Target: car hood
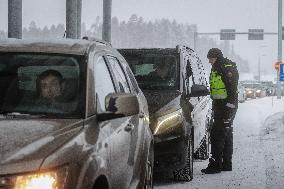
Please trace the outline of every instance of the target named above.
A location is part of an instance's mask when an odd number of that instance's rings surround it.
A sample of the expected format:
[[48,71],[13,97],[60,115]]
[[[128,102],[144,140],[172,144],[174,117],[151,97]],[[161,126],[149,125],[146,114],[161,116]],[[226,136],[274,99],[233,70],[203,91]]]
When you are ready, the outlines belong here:
[[59,119],[53,120],[16,120],[12,119],[10,120],[0,120],[0,174],[10,174],[14,173],[38,170],[44,159],[58,148],[61,146],[80,131],[83,125],[83,121],[78,119],[58,120]]
[[[144,90],[143,92],[147,100],[149,108],[149,112],[151,116],[152,115],[156,112],[158,111],[176,98],[182,94],[178,91],[172,91],[150,90]],[[176,102],[179,103],[179,101]]]

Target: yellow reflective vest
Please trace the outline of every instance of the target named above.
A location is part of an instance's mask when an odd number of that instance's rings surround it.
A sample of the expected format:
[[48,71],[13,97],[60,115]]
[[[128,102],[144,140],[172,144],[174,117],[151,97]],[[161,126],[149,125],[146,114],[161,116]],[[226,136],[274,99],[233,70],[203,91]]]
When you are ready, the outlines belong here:
[[210,75],[210,93],[212,98],[215,99],[226,99],[228,95],[227,94],[226,86],[222,80],[222,76],[215,71],[212,71]]

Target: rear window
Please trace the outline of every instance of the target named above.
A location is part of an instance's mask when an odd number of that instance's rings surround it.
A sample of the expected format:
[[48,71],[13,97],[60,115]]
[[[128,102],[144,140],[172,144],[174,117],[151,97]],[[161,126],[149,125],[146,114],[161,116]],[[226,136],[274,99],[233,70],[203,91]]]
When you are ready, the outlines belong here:
[[180,57],[174,55],[152,54],[141,54],[137,55],[132,53],[131,55],[123,55],[129,64],[141,89],[148,90],[162,90],[164,89],[169,90],[173,89],[178,90],[179,88],[179,66],[178,62]]

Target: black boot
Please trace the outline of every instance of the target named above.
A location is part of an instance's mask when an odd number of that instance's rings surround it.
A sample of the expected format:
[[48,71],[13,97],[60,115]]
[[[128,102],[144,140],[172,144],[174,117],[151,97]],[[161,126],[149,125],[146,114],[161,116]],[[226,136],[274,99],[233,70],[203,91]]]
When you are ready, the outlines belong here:
[[211,174],[220,173],[221,171],[220,163],[215,160],[212,158],[210,158],[209,161],[208,167],[206,169],[202,169],[201,172],[207,174]]
[[222,171],[232,171],[232,163],[224,163],[223,161],[222,167]]

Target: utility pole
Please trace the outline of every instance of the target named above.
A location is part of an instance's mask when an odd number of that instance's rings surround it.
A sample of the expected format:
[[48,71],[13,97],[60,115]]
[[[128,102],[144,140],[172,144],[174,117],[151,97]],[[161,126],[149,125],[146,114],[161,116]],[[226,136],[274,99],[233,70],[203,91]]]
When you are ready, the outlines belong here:
[[[278,61],[281,62],[282,62],[282,0],[278,0]],[[280,89],[279,72],[277,72],[277,99],[280,99],[281,97],[280,93]]]
[[22,37],[22,0],[8,0],[8,38],[16,38],[21,39]]
[[78,7],[77,6],[77,0],[66,0],[66,37],[69,38],[76,39],[78,37],[77,34],[77,26],[78,28],[77,21],[78,17],[77,12]]
[[106,42],[111,42],[111,14],[112,0],[104,0],[103,3],[103,23],[102,36],[103,40],[108,41]]
[[260,68],[260,55],[258,58],[258,80],[261,81]]
[[81,22],[82,8],[82,0],[77,0],[77,38],[79,38],[80,40],[81,36]]

